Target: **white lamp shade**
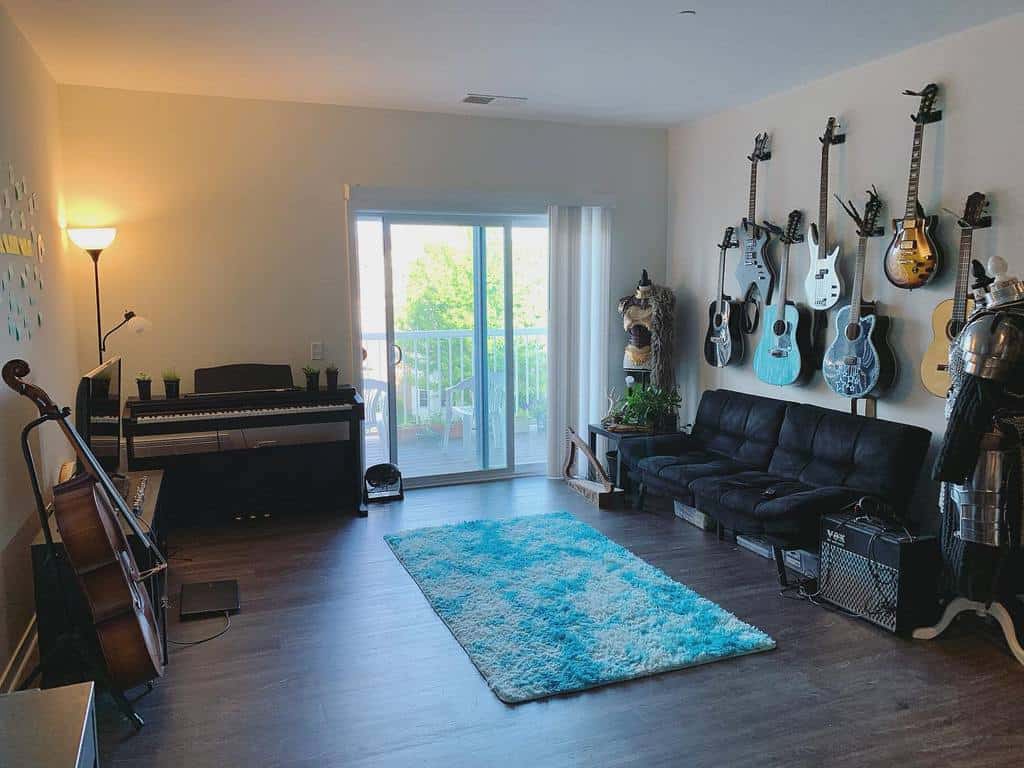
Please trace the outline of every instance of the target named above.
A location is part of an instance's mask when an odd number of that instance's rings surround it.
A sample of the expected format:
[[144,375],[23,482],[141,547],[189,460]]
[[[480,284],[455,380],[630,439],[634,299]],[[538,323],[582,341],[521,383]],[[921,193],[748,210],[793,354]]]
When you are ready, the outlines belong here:
[[117,230],[112,227],[102,227],[100,228],[68,228],[67,233],[72,242],[80,248],[87,251],[101,251],[107,248],[115,238]]
[[129,321],[128,326],[135,334],[143,334],[147,332],[151,329],[152,325],[151,321],[144,317],[136,316]]

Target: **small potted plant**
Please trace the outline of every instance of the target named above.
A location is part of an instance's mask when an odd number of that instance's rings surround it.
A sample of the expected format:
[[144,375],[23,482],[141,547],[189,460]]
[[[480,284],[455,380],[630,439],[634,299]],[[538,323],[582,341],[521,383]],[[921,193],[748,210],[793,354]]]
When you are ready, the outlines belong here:
[[320,373],[319,369],[307,366],[302,369],[302,371],[306,379],[306,392],[319,392],[319,377]]
[[328,392],[336,392],[338,387],[338,369],[336,365],[330,364],[325,368],[326,380],[326,387]]
[[139,372],[136,377],[136,381],[140,400],[147,401],[151,399],[151,386],[152,384],[150,376],[144,372]]
[[177,399],[180,395],[180,377],[173,368],[163,371],[162,377],[165,391],[165,397],[168,399]]
[[[678,430],[678,410],[681,404],[681,398],[676,388],[664,389],[649,385],[631,386],[625,395],[612,404],[608,414],[603,421],[606,427],[614,431],[634,431],[672,432]],[[614,400],[614,391],[609,399]]]

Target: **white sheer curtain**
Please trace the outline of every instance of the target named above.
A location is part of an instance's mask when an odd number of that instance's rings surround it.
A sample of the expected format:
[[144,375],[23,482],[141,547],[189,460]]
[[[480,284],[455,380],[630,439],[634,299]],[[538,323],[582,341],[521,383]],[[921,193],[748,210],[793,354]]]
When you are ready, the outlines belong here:
[[586,438],[586,426],[604,415],[607,389],[608,323],[613,310],[610,304],[610,211],[601,207],[551,206],[549,210],[549,318],[548,341],[548,476],[559,477],[564,458],[566,427],[573,427]]

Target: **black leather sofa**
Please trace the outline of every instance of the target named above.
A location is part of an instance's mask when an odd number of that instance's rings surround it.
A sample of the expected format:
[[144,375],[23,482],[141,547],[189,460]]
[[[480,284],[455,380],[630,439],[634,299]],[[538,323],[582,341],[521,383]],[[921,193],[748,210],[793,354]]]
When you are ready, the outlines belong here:
[[703,394],[691,432],[665,436],[626,438],[618,445],[624,475],[639,492],[641,506],[646,493],[674,498],[706,514],[731,532],[764,536],[774,545],[781,579],[785,580],[780,551],[787,549],[817,549],[821,515],[838,510],[866,495],[882,501],[895,514],[905,513],[929,444],[931,434],[925,429],[804,404],[798,404],[726,390],[709,390]]

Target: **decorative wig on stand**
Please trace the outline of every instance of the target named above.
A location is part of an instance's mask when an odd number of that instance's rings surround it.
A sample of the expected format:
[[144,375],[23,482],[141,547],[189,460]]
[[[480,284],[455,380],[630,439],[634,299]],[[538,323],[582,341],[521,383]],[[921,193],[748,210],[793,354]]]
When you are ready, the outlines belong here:
[[624,370],[635,377],[639,383],[649,383],[661,389],[668,389],[675,386],[675,374],[672,358],[673,348],[675,298],[673,292],[665,286],[657,286],[652,283],[645,268],[634,293],[621,299],[618,304],[618,311],[622,317],[627,339],[623,361]]
[[1024,591],[1024,281],[1006,275],[1006,262],[996,256],[989,265],[995,279],[989,279],[976,268],[975,298],[977,309],[950,348],[951,389],[946,433],[932,475],[942,482],[939,501],[945,581],[943,588],[949,601],[938,625],[914,631],[915,638],[931,639],[941,634],[959,612],[971,612],[997,620],[1015,657],[1024,665],[1024,608],[1019,597]]

